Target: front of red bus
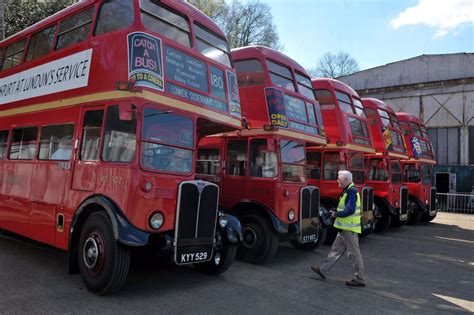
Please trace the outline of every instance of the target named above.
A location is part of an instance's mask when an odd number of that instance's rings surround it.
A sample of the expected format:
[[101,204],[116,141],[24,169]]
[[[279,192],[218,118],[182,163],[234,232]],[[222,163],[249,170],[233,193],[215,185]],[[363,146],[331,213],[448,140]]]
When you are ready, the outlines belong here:
[[[341,190],[338,186],[337,177],[340,170],[350,170],[353,175],[353,181],[361,195],[363,220],[362,221],[362,236],[371,233],[373,220],[373,188],[366,185],[364,154],[376,152],[372,146],[373,141],[367,118],[359,96],[351,87],[337,80],[324,78],[312,79],[312,84],[321,107],[325,131],[329,143],[323,148],[310,148],[307,154],[308,166],[312,168],[308,175],[308,182],[321,188],[321,203],[328,209],[336,207]],[[331,243],[336,234],[334,230],[328,234],[327,243]]]
[[[160,250],[173,252],[176,264],[194,264],[198,270],[208,273],[219,273],[228,268],[235,256],[236,245],[240,239],[240,224],[234,217],[218,212],[219,187],[213,183],[193,180],[198,139],[207,135],[239,129],[241,125],[240,104],[236,77],[232,66],[229,47],[222,31],[206,16],[184,1],[161,1],[139,0],[140,18],[144,30],[128,34],[129,79],[134,80],[134,89],[141,92],[145,99],[139,107],[141,127],[140,140],[140,173],[136,179],[137,188],[134,200],[130,204],[132,211],[129,215],[133,223],[154,235],[152,242],[159,245]],[[156,59],[149,59],[149,53],[158,52]],[[149,69],[161,69],[161,77]]]
[[[314,249],[319,245],[323,231],[319,227],[319,192],[316,187],[307,185],[306,176],[306,162],[305,151],[307,147],[324,145],[326,141],[322,127],[322,119],[319,106],[311,86],[310,78],[305,69],[288,56],[264,46],[251,46],[232,50],[232,57],[237,73],[242,104],[242,114],[249,124],[249,129],[242,131],[241,136],[245,136],[254,141],[260,138],[266,142],[262,154],[271,154],[275,159],[266,159],[265,162],[272,163],[273,171],[269,179],[253,178],[245,184],[249,187],[246,197],[241,198],[251,199],[257,204],[262,205],[264,216],[272,222],[270,229],[279,234],[287,234],[295,247],[303,249]],[[249,252],[258,250],[250,245],[254,242],[256,232],[249,227],[245,218],[242,222],[244,229],[244,244]],[[250,215],[249,210],[240,215],[244,218]],[[265,187],[273,193],[265,193],[261,190]],[[240,206],[235,204],[231,208],[237,208]],[[245,235],[249,236],[247,245]],[[251,167],[254,162],[250,159]]]
[[408,157],[405,144],[398,121],[392,108],[380,100],[371,98],[364,98],[362,101],[373,133],[376,153],[371,155],[365,155],[369,170],[368,177],[368,183],[374,188],[376,211],[376,226],[373,230],[379,232],[386,230],[389,226],[396,227],[400,227],[405,224],[408,216],[408,191],[407,187],[402,185],[401,166],[401,160]]
[[437,212],[436,189],[433,185],[433,167],[436,163],[432,145],[422,121],[414,115],[407,113],[396,113],[407,144],[409,159],[402,161],[403,175],[404,185],[408,186],[409,194],[409,207],[410,215],[408,220],[408,224],[416,224],[421,220],[426,221],[430,221],[434,219]]

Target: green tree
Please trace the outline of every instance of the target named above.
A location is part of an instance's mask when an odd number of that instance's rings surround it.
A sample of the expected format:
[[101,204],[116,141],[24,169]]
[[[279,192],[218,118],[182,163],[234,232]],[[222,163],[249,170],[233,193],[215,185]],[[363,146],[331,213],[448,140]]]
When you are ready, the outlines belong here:
[[358,62],[347,53],[343,52],[339,52],[338,54],[333,54],[327,51],[319,60],[316,67],[308,71],[312,76],[319,77],[335,78],[353,73],[359,71],[359,67]]
[[224,24],[226,18],[228,14],[229,8],[225,1],[226,0],[188,0],[189,3],[193,5],[204,13],[217,23],[221,28]]
[[75,0],[3,0],[4,10],[4,24],[5,36],[8,37],[32,25],[41,20],[46,18],[76,2]]

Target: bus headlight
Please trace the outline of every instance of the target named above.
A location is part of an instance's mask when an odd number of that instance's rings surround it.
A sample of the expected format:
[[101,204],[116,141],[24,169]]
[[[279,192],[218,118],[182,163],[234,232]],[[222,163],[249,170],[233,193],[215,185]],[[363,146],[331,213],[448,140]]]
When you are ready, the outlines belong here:
[[151,217],[149,221],[149,223],[152,229],[157,230],[161,228],[163,226],[164,222],[164,215],[160,212],[155,212]]
[[430,204],[429,203],[428,199],[426,199],[425,202],[426,205]]
[[222,215],[219,219],[219,226],[220,224],[221,228],[225,228],[225,227],[227,224],[227,217],[226,215]]
[[292,209],[291,208],[288,212],[288,217],[289,221],[293,221],[295,218],[295,211]]

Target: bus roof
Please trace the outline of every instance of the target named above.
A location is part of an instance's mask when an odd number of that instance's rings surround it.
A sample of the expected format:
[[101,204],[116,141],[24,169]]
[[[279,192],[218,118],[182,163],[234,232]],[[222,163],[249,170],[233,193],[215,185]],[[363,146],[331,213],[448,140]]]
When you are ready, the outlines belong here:
[[385,110],[390,113],[395,114],[395,112],[391,106],[380,100],[375,98],[364,98],[362,99],[363,101],[364,107],[367,107],[375,109],[380,109]]
[[313,78],[312,80],[312,84],[314,89],[320,89],[324,88],[329,89],[335,89],[343,91],[347,93],[360,99],[360,97],[355,90],[354,90],[348,85],[342,82],[335,79],[327,78]]
[[403,112],[397,112],[396,115],[399,120],[410,122],[413,122],[421,125],[424,126],[424,124],[420,118],[415,115],[409,113]]
[[254,46],[249,46],[232,49],[231,54],[233,61],[239,60],[255,58],[260,55],[263,58],[267,58],[282,63],[307,76],[310,77],[306,70],[298,63],[294,60],[288,56],[280,52],[268,47],[260,45],[252,45]]
[[[88,6],[103,1],[101,0],[82,0],[42,20],[0,42],[7,47],[9,42],[12,42],[22,37],[40,30],[47,26],[55,23],[65,17],[80,11]],[[184,0],[161,0],[160,3],[170,7],[182,13],[196,21],[197,21],[202,25],[223,38],[226,38],[225,34],[221,30],[214,21],[198,9]],[[140,0],[132,0],[135,2]]]

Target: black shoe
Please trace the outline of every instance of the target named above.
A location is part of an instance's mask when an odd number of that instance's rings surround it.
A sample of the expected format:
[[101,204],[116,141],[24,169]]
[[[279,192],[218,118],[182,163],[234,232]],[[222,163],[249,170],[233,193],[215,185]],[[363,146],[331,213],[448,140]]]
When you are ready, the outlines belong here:
[[353,280],[347,281],[346,284],[347,286],[356,287],[365,287],[365,283],[360,282],[354,279]]
[[311,266],[311,270],[319,275],[322,279],[326,279],[326,275],[325,277],[324,274],[321,272],[319,267]]

